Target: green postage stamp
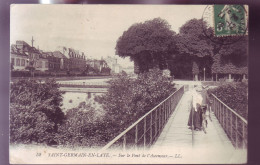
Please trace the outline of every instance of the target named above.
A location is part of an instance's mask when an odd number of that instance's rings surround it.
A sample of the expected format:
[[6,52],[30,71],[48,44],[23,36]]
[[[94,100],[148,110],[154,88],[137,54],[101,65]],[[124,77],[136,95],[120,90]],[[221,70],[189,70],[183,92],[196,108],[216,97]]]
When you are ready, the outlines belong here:
[[213,14],[214,12],[214,26],[215,36],[222,36],[239,35],[243,35],[246,33],[247,29],[247,21],[246,16],[247,12],[243,5],[214,5]]

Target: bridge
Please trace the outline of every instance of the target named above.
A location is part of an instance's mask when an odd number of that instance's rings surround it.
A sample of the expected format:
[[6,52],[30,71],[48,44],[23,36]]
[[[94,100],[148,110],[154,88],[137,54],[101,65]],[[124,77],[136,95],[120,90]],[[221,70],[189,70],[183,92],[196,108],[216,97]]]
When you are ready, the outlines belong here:
[[65,92],[69,92],[86,93],[106,93],[108,88],[108,84],[105,82],[65,82],[59,81],[61,82],[58,82],[60,86],[60,90]]
[[215,164],[222,163],[246,163],[247,159],[247,121],[215,96],[216,95],[211,95],[213,102],[210,108],[212,110],[206,114],[211,120],[208,117],[208,125],[206,129],[207,133],[190,129],[187,126],[192,100],[191,90],[188,90],[193,87],[185,85],[180,88],[134,123],[102,148],[101,151],[113,150],[134,151],[141,151],[149,153],[158,153],[166,155],[169,155],[169,159],[166,159],[162,162],[156,160],[152,163],[211,163]]

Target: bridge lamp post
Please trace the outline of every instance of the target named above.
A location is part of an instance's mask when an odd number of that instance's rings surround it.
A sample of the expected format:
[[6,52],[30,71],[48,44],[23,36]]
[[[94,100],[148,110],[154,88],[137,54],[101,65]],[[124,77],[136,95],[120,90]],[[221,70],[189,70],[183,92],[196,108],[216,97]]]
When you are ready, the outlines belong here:
[[205,66],[203,70],[204,70],[204,82],[205,80]]

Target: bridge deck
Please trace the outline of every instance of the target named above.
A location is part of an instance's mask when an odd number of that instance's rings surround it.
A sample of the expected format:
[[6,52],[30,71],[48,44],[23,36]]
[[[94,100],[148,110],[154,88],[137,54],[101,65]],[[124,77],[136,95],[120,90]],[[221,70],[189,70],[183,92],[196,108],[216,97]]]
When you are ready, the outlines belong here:
[[215,117],[214,114],[211,114],[212,118],[211,122],[208,118],[208,127],[206,128],[207,134],[202,131],[194,131],[194,139],[192,142],[192,132],[187,125],[189,116],[191,99],[191,95],[189,91],[184,93],[184,94],[177,107],[175,111],[170,118],[163,131],[157,141],[154,145],[152,149],[154,151],[160,151],[170,153],[172,153],[174,158],[176,156],[182,158],[175,158],[173,163],[242,163],[246,162],[246,155],[247,155],[245,150],[235,150],[233,146],[224,131]]

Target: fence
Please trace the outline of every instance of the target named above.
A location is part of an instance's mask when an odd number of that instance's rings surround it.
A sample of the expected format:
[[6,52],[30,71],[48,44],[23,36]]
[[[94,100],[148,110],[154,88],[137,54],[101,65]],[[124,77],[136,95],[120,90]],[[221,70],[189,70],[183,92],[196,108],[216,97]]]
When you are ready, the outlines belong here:
[[211,94],[212,96],[212,108],[214,112],[216,117],[219,121],[219,122],[235,147],[236,148],[247,148],[247,120],[242,117],[237,113],[220,100],[213,94]]
[[175,109],[184,92],[184,86],[183,86],[173,93],[167,98],[151,110],[139,119],[133,124],[120,134],[101,149],[101,150],[112,149],[116,148],[117,149],[121,149],[125,150],[128,149],[149,148],[157,139],[162,131],[170,116]]

